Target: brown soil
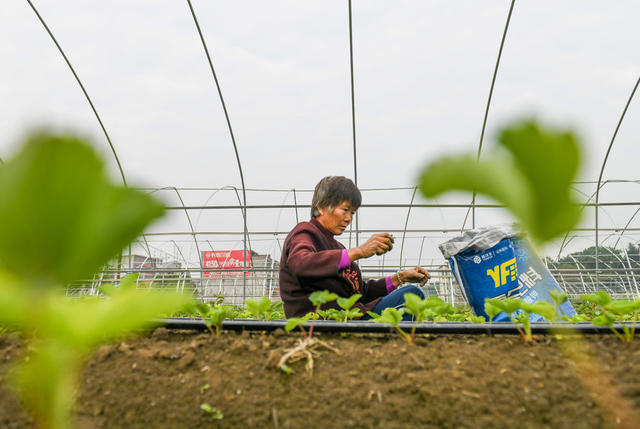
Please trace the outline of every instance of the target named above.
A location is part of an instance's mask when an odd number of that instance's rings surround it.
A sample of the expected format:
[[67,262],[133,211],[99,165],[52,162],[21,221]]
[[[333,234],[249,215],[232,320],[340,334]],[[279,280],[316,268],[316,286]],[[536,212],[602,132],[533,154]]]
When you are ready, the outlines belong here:
[[[320,428],[336,427],[343,428],[465,428],[488,427],[551,428],[597,428],[640,427],[640,342],[625,345],[611,335],[588,337],[581,346],[572,339],[541,337],[533,344],[525,344],[517,336],[422,336],[415,346],[408,345],[397,335],[321,335],[317,337],[340,352],[320,348],[314,358],[312,375],[305,368],[305,360],[289,364],[294,372],[288,376],[274,365],[287,349],[293,347],[301,336],[279,332],[273,334],[224,332],[220,338],[197,332],[171,331],[160,327],[154,333],[114,345],[101,347],[88,363],[80,385],[75,413],[77,428]],[[18,359],[26,346],[15,335],[0,336],[0,428],[34,428],[30,419],[4,384],[8,362]],[[221,411],[222,419],[216,419],[200,407],[204,402]]]

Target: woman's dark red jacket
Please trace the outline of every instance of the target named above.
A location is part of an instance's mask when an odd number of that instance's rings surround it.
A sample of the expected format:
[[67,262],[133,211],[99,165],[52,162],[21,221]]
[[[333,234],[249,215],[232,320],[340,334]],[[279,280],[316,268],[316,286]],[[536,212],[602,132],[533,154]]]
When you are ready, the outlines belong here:
[[[380,299],[387,294],[385,279],[363,282],[361,270],[354,261],[346,268],[338,270],[344,246],[334,239],[333,234],[325,229],[315,218],[310,221],[299,223],[289,234],[285,240],[280,263],[279,276],[280,292],[286,317],[301,317],[315,309],[309,299],[310,294],[316,291],[327,290],[343,297],[349,297],[359,292],[362,296],[355,306],[364,314],[373,309]],[[321,309],[340,308],[335,301],[323,305]]]

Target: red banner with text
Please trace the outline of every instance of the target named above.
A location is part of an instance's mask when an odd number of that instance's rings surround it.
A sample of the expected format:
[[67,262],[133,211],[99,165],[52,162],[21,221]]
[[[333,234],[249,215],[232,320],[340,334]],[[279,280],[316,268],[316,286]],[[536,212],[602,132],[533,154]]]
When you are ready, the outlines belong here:
[[[250,251],[236,250],[225,250],[221,251],[203,251],[203,268],[210,271],[203,272],[203,277],[239,276],[243,274],[243,267],[250,268],[251,266],[251,258]],[[216,271],[217,268],[221,271]],[[250,273],[247,270],[247,275]]]

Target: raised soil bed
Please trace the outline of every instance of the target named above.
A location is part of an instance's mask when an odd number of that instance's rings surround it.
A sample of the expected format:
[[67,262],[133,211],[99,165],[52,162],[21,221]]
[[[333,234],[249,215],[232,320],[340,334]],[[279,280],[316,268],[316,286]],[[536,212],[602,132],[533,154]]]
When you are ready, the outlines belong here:
[[[218,339],[200,331],[158,328],[152,333],[100,348],[89,361],[78,388],[77,406],[74,413],[77,428],[331,428],[465,428],[488,427],[551,428],[611,428],[640,426],[640,342],[622,344],[614,335],[588,335],[579,343],[573,336],[538,336],[533,344],[524,344],[519,335],[482,335],[422,334],[411,347],[396,334],[346,334],[317,333],[317,337],[340,352],[320,348],[314,357],[312,374],[306,370],[304,360],[289,364],[294,372],[288,376],[275,365],[285,350],[294,346],[301,335],[278,330],[269,333],[224,331]],[[15,334],[0,335],[0,428],[30,428],[35,426],[5,384],[7,368],[25,351],[25,343]],[[201,409],[203,402],[220,411],[221,419]],[[561,343],[578,352],[570,356]]]

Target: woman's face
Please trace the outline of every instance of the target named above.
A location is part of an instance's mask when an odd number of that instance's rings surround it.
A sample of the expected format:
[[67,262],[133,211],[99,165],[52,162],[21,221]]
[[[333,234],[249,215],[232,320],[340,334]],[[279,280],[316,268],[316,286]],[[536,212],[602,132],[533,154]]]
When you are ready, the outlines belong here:
[[350,202],[345,201],[334,208],[325,208],[317,207],[321,215],[316,218],[323,226],[323,227],[335,235],[341,235],[351,222],[356,211],[352,206]]

